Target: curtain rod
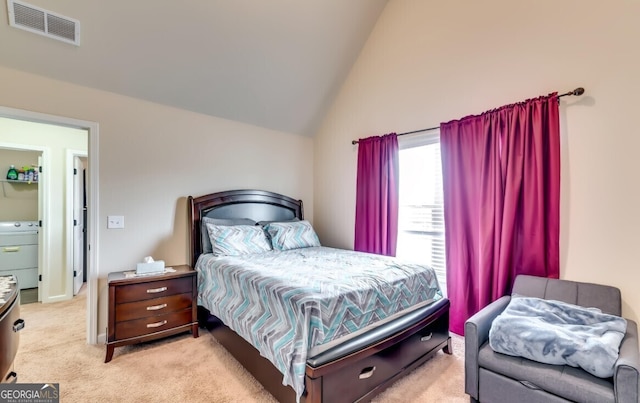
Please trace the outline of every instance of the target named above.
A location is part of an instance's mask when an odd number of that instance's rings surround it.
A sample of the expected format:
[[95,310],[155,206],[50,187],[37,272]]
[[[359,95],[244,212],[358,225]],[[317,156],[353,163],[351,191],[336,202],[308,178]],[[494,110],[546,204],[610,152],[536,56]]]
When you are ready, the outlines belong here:
[[[566,96],[579,96],[583,94],[585,90],[581,87],[579,87],[571,91],[559,95],[556,97],[560,98]],[[435,127],[431,127],[423,129],[416,130],[402,133],[398,133],[397,136],[401,136],[411,134],[429,131],[436,130],[440,128],[441,127],[437,126]],[[359,143],[359,141],[357,140],[352,140],[352,144],[354,145]]]

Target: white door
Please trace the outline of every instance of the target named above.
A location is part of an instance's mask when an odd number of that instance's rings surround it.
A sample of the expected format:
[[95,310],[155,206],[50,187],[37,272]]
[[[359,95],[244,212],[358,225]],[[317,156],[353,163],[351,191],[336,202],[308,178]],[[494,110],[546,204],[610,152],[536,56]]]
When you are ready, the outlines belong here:
[[84,170],[84,165],[82,161],[78,156],[74,156],[73,204],[73,267],[74,279],[73,294],[76,295],[84,283],[84,236],[85,229],[84,216],[85,207]]
[[[38,155],[38,160],[38,209],[38,217],[39,225],[43,225],[44,215],[44,187],[41,185],[43,180],[42,159],[42,155]],[[38,228],[38,291],[38,302],[42,302],[42,284],[41,280],[42,276],[42,271],[44,260],[44,237],[42,228]]]

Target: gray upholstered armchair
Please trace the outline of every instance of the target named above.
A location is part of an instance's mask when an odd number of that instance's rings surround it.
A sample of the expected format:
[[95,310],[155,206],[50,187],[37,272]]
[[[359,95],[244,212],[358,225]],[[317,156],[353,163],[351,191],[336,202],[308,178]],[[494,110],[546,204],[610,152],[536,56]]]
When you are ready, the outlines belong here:
[[[620,347],[618,360],[615,365],[613,378],[604,379],[596,377],[579,368],[567,366],[545,364],[494,352],[487,341],[492,322],[507,306],[512,297],[504,296],[486,307],[465,322],[465,392],[470,395],[472,402],[565,402],[569,401],[602,403],[607,402],[640,402],[639,379],[640,362],[637,324],[627,319],[627,330]],[[585,307],[596,307],[609,314],[621,316],[621,298],[619,289],[615,287],[593,284],[520,275],[516,278],[512,292],[523,296],[557,300]]]

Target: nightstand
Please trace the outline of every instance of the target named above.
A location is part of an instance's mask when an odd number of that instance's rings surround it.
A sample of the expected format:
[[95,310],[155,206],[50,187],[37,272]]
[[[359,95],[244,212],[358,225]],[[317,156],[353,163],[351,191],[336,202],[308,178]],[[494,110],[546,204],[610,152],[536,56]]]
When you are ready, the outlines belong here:
[[194,338],[198,338],[197,305],[196,307],[197,293],[196,273],[189,265],[173,266],[175,272],[148,276],[126,277],[124,272],[116,272],[108,274],[108,287],[109,291],[108,312],[107,347],[105,364],[112,359],[115,347],[154,340],[186,331],[191,331]]

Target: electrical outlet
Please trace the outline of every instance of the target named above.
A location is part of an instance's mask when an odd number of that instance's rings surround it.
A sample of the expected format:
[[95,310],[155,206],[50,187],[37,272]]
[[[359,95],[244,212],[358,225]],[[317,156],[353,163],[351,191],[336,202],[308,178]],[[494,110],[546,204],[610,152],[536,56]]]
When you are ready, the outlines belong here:
[[107,219],[107,228],[112,229],[120,228],[124,228],[124,216],[108,216]]

